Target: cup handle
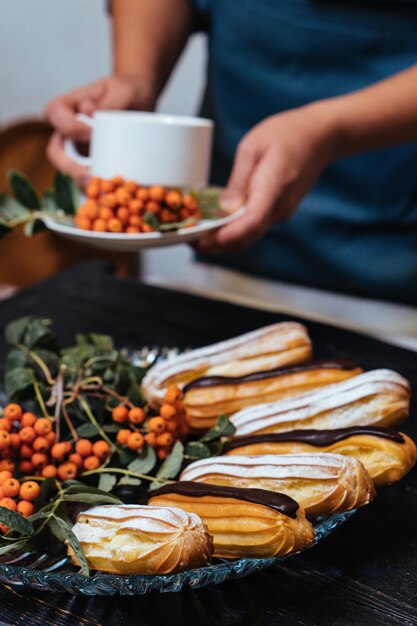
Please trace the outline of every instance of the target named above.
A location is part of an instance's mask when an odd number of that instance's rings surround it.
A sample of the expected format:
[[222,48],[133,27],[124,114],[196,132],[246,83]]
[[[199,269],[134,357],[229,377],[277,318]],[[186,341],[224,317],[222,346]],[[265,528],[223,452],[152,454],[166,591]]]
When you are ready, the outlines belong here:
[[[87,157],[80,154],[77,149],[75,143],[70,139],[66,139],[63,146],[65,154],[72,160],[79,165],[86,167],[91,167],[92,163],[92,160],[90,156]],[[93,118],[89,116],[82,113],[75,114],[76,119],[85,124],[91,128],[94,128],[94,122]]]

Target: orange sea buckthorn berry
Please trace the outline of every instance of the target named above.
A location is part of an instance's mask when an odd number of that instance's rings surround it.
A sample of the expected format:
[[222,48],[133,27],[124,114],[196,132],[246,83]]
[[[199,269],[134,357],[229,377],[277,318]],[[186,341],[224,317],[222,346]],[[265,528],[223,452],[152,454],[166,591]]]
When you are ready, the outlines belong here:
[[141,228],[142,232],[146,232],[150,233],[151,232],[155,232],[155,229],[151,226],[145,222],[142,225],[141,223]]
[[108,227],[109,232],[118,233],[122,232],[123,228],[123,224],[122,223],[119,219],[114,217],[109,220],[107,224],[107,229]]
[[92,225],[92,230],[96,232],[106,232],[107,228],[107,223],[104,219],[98,218],[96,219],[95,219]]
[[21,419],[22,415],[22,409],[18,404],[14,403],[10,403],[5,407],[4,412],[6,418],[12,421],[18,421]]
[[47,465],[49,460],[47,455],[44,453],[39,452],[35,452],[31,457],[31,461],[35,469],[39,469]]
[[164,188],[161,186],[155,185],[150,187],[149,192],[149,197],[153,200],[158,202],[162,202],[164,200],[166,192]]
[[175,404],[181,397],[181,392],[178,386],[174,384],[173,384],[168,387],[168,388],[164,396],[164,401],[168,404]]
[[178,216],[172,211],[168,209],[162,209],[161,213],[160,214],[160,219],[163,223],[167,223],[176,221],[178,220]]
[[117,407],[113,408],[112,413],[112,420],[117,423],[123,423],[127,421],[129,416],[129,412],[128,408],[124,405],[118,405]]
[[144,206],[144,204],[142,200],[135,198],[129,202],[128,207],[129,210],[132,215],[139,215],[143,212]]
[[12,423],[9,419],[5,418],[0,418],[0,430],[4,430],[10,433],[10,432],[12,429]]
[[179,212],[179,218],[182,222],[183,221],[187,219],[191,216],[191,211],[187,209],[181,209]]
[[0,499],[4,497],[5,497],[5,495],[1,486],[0,487]]
[[102,207],[99,212],[99,219],[103,220],[105,223],[114,216],[112,209],[108,207]]
[[90,199],[85,202],[83,206],[84,212],[84,216],[90,218],[88,219],[93,220],[97,218],[99,214],[99,208],[98,203],[94,200]]
[[141,232],[140,228],[137,226],[127,226],[125,230],[126,233],[131,234],[137,234]]
[[83,457],[79,454],[75,452],[69,455],[69,462],[70,462],[74,463],[77,467],[78,469],[82,469],[83,465]]
[[142,449],[144,444],[144,438],[142,434],[138,432],[133,432],[129,437],[127,441],[127,446],[132,450],[137,451]]
[[52,431],[46,435],[44,436],[51,445],[55,442],[56,438],[56,435],[54,431]]
[[15,450],[19,449],[21,445],[21,442],[19,433],[11,433],[10,436],[10,447]]
[[165,198],[165,202],[170,208],[175,210],[180,208],[183,202],[182,195],[180,192],[173,190],[169,192],[168,192]]
[[63,446],[64,444],[66,454],[69,454],[72,450],[72,446],[71,442],[67,441],[63,441]]
[[45,437],[38,437],[34,440],[33,444],[33,448],[35,452],[40,452],[42,453],[47,451],[51,447],[50,444]]
[[12,460],[8,459],[4,459],[0,460],[0,471],[2,471],[4,470],[13,472],[14,470],[14,464]]
[[163,404],[160,409],[160,414],[164,419],[168,420],[172,418],[176,415],[176,408],[170,404]]
[[[107,193],[101,200],[101,204],[109,209],[113,209],[117,206],[118,202],[117,198],[115,193]],[[101,213],[102,212],[99,213],[100,217],[103,217]]]
[[37,419],[33,427],[37,435],[41,436],[45,436],[47,434],[52,431],[53,427],[51,421],[45,418],[40,418],[38,419]]
[[58,461],[62,461],[65,457],[67,453],[67,448],[64,442],[60,442],[53,445],[51,450],[51,454],[54,459]]
[[143,202],[147,202],[145,201],[149,200],[149,190],[143,187],[138,189],[135,195],[136,195],[136,198],[142,200]]
[[27,500],[21,500],[17,505],[17,512],[24,516],[24,517],[28,517],[35,513],[35,507],[33,503]]
[[156,443],[156,438],[157,436],[155,432],[148,432],[144,437],[145,440],[150,446],[155,447]]
[[116,438],[117,442],[121,445],[125,445],[127,442],[129,437],[132,433],[132,431],[128,429],[120,429],[117,434]]
[[93,445],[91,441],[87,439],[81,439],[76,442],[75,446],[75,450],[77,454],[78,454],[82,457],[87,457],[91,455],[93,451]]
[[158,214],[161,208],[161,204],[155,201],[151,200],[147,202],[145,206],[146,211],[147,211],[154,214]]
[[20,489],[20,485],[19,481],[13,478],[9,478],[3,482],[1,486],[4,494],[4,496],[13,498],[17,496],[19,493]]
[[141,226],[143,221],[141,217],[137,215],[131,215],[129,218],[128,222],[130,226],[132,226],[138,228]]
[[36,433],[33,427],[29,426],[26,426],[20,430],[20,438],[23,443],[30,444],[33,442],[36,437]]
[[159,460],[164,460],[167,458],[168,454],[168,450],[165,448],[161,448],[157,450],[157,456]]
[[131,409],[130,410],[128,414],[128,419],[130,423],[134,424],[138,424],[142,423],[145,419],[146,416],[144,410],[140,407],[135,407]]
[[21,421],[21,428],[25,427],[32,426],[35,424],[37,418],[36,417],[33,413],[29,412],[25,412],[22,416]]
[[185,194],[183,197],[183,204],[186,209],[189,209],[193,210],[197,208],[198,206],[197,200],[190,194]]
[[137,183],[134,181],[127,181],[124,186],[124,187],[128,193],[133,194],[131,195],[135,194],[139,187],[138,183]]
[[10,529],[9,527],[1,523],[0,524],[0,531],[1,533],[6,534]]
[[115,191],[115,196],[118,204],[123,205],[125,205],[129,203],[129,202],[132,198],[131,194],[123,187],[119,188]]
[[121,207],[117,209],[116,214],[117,217],[121,222],[124,225],[128,224],[130,215],[130,213],[129,209],[125,206],[121,206]]
[[97,182],[90,182],[87,187],[86,190],[86,195],[90,198],[95,198],[99,195],[100,191],[99,183]]
[[54,465],[50,464],[45,466],[44,466],[41,471],[41,476],[45,478],[55,478],[57,475],[57,469]]
[[148,426],[150,430],[151,431],[157,433],[162,433],[165,429],[165,421],[162,417],[158,416],[151,418],[148,422]]
[[20,472],[25,475],[32,475],[34,471],[34,469],[33,465],[30,461],[25,459],[20,462],[18,467]]
[[57,470],[58,477],[63,481],[73,479],[77,476],[78,470],[77,466],[71,462],[66,462],[58,467]]
[[7,480],[13,478],[12,472],[10,471],[4,470],[0,472],[0,485],[1,485]]
[[77,215],[74,218],[74,224],[79,228],[83,230],[90,230],[91,228],[91,221],[89,218]]
[[99,459],[103,459],[107,457],[109,455],[110,451],[110,446],[107,442],[103,440],[98,440],[100,441],[96,441],[93,445],[93,454],[99,458]]
[[84,469],[88,471],[96,469],[100,466],[100,460],[97,456],[93,455],[90,456],[84,459],[83,466],[84,464]]
[[115,182],[112,180],[102,180],[100,184],[100,190],[104,193],[106,194],[110,192],[113,192],[116,186]]
[[27,444],[23,444],[20,449],[19,454],[19,456],[23,459],[30,459],[32,456],[34,452],[33,448],[31,446]]
[[17,511],[17,504],[15,500],[10,497],[2,497],[0,501],[0,506],[2,506],[8,509],[13,511]]
[[160,446],[165,447],[169,447],[173,442],[173,436],[169,432],[165,432],[160,435],[157,436],[156,441],[157,445]]
[[10,434],[5,430],[0,430],[0,450],[4,450],[9,447],[10,441]]
[[34,481],[26,481],[21,484],[19,494],[22,500],[26,500],[31,502],[35,500],[39,497],[40,491],[40,487],[38,483]]
[[123,177],[119,176],[116,176],[111,179],[115,186],[117,187],[125,183]]
[[167,431],[172,434],[177,434],[178,430],[178,425],[176,420],[172,419],[166,421],[166,431]]

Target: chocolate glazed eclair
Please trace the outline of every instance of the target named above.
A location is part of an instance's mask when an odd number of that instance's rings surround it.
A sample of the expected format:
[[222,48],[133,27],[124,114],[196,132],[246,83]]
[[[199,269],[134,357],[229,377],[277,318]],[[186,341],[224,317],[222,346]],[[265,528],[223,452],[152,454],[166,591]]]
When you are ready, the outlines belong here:
[[223,455],[250,455],[277,454],[318,453],[328,452],[357,457],[360,460],[371,477],[376,487],[395,482],[399,480],[412,469],[416,461],[417,452],[415,443],[406,435],[393,429],[363,426],[357,426],[348,428],[329,430],[298,430],[281,433],[262,434],[237,438],[225,444],[223,451]]
[[219,415],[224,414],[231,415],[245,408],[261,403],[277,401],[302,394],[312,390],[354,377],[364,371],[351,360],[339,360],[337,361],[319,361],[258,372],[239,377],[221,376],[207,376],[196,379],[186,385],[183,390],[184,396],[184,404],[192,429],[199,431],[205,430],[215,425]]
[[165,486],[151,493],[148,504],[159,506],[173,506],[198,515],[206,525],[213,538],[214,556],[228,558],[264,558],[298,552],[314,542],[314,532],[311,524],[307,521],[304,512],[294,500],[286,495],[260,489],[239,488],[183,481]]

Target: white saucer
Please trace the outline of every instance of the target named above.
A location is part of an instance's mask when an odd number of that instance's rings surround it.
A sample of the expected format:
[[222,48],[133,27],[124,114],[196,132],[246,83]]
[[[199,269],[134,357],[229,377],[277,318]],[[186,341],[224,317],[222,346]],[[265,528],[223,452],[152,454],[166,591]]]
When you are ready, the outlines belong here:
[[68,239],[102,249],[124,252],[137,251],[141,249],[171,246],[195,241],[202,237],[208,232],[219,228],[240,218],[245,212],[245,207],[241,208],[227,216],[219,219],[203,219],[195,226],[164,233],[157,232],[133,234],[119,233],[106,233],[82,230],[55,217],[45,215],[44,222],[48,229]]

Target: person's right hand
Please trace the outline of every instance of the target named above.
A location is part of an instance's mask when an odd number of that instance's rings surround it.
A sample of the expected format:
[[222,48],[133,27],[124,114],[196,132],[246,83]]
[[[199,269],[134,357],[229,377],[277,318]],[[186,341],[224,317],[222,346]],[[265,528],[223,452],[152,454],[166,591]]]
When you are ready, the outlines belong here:
[[46,106],[44,113],[46,119],[55,129],[47,148],[48,157],[55,167],[60,171],[70,175],[82,186],[86,185],[90,176],[88,169],[75,163],[64,152],[63,143],[65,139],[69,138],[77,142],[85,143],[89,141],[91,129],[85,124],[77,120],[75,116],[79,112],[90,116],[98,109],[111,109],[152,110],[155,102],[144,90],[142,81],[137,78],[113,75],[99,80],[87,86],[69,92],[50,101]]

